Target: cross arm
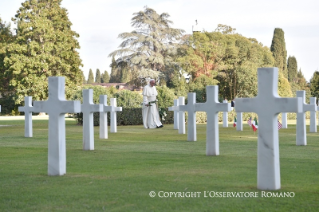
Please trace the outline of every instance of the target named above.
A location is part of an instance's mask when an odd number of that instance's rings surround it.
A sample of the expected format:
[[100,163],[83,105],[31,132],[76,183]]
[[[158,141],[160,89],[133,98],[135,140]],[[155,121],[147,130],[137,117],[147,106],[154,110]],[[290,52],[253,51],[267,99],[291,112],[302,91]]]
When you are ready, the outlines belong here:
[[168,107],[168,111],[179,111],[179,106],[171,106],[173,107]]
[[275,99],[274,103],[276,106],[276,107],[269,105],[267,106],[274,108],[276,108],[276,113],[287,112],[291,112],[298,113],[302,112],[303,105],[302,103],[302,99],[301,97],[293,98],[280,98],[280,97]]
[[256,102],[255,98],[236,98],[235,101],[236,102],[235,107],[235,111],[238,112],[256,112]]

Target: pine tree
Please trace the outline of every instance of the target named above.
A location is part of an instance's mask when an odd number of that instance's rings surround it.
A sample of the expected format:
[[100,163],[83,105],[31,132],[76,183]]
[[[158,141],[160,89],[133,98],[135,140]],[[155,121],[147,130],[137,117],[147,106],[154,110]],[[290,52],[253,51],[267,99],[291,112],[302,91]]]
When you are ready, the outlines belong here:
[[103,78],[102,79],[103,83],[109,83],[110,79],[109,73],[105,70],[103,74]]
[[[120,56],[117,60],[118,65],[121,61],[127,63],[129,67],[136,71],[139,71],[143,69],[150,69],[154,71],[164,72],[166,66],[173,62],[171,56],[176,50],[177,42],[181,37],[184,30],[171,28],[170,26],[173,22],[167,18],[171,17],[166,13],[159,14],[153,9],[146,7],[144,10],[133,14],[133,18],[131,19],[132,27],[136,28],[135,30],[129,33],[120,33],[119,38],[125,39],[120,45],[120,49],[113,52],[108,56]],[[111,79],[113,82],[112,73],[111,75]]]
[[83,83],[83,84],[87,84],[87,82],[85,78],[84,72],[82,70]]
[[18,105],[23,100],[25,96],[32,96],[34,100],[42,100],[47,98],[48,92],[47,77],[52,76],[65,76],[66,80],[65,86],[67,96],[69,93],[68,91],[82,84],[82,74],[80,68],[81,64],[81,60],[77,51],[80,47],[76,38],[80,36],[75,32],[71,30],[71,23],[68,18],[67,10],[60,7],[61,0],[26,0],[19,9],[13,20],[17,23],[17,35],[15,41],[6,47],[7,57],[5,58],[6,76],[8,76],[10,83],[10,90],[16,94],[15,100]]
[[278,67],[279,69],[283,74],[285,78],[288,78],[287,65],[287,54],[285,40],[284,36],[284,32],[283,30],[279,28],[275,28],[272,42],[271,47],[270,49],[273,54],[275,61],[275,67]]
[[93,84],[94,82],[94,76],[91,68],[89,71],[89,72],[87,84]]
[[297,61],[295,57],[294,56],[290,56],[289,55],[287,64],[288,74],[288,78],[289,82],[292,82],[297,76],[298,69],[297,65]]
[[96,70],[95,82],[97,83],[101,83],[101,74],[99,69]]

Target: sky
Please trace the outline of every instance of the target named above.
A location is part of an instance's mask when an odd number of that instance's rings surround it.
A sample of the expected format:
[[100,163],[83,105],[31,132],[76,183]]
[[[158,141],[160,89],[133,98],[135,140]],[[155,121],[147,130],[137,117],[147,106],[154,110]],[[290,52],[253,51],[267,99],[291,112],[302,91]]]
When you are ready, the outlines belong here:
[[[82,69],[86,78],[88,77],[89,69],[92,69],[94,74],[97,68],[103,73],[106,69],[110,74],[111,68],[110,69],[111,58],[107,56],[117,48],[123,40],[118,38],[119,33],[130,32],[134,30],[131,26],[131,19],[134,13],[144,10],[144,5],[153,9],[158,13],[168,13],[173,23],[171,27],[185,30],[187,34],[191,34],[196,19],[200,29],[210,32],[215,30],[218,24],[224,24],[236,28],[236,32],[248,38],[255,38],[265,46],[270,47],[271,45],[273,34],[275,28],[280,28],[284,30],[287,53],[287,60],[289,56],[295,56],[298,64],[298,70],[301,69],[306,79],[309,81],[315,71],[319,69],[319,0],[199,0],[114,0],[63,0],[61,6],[68,9],[69,19],[73,24],[71,28],[75,31],[80,34],[79,42],[81,47],[78,51],[82,60],[83,65]],[[24,0],[0,0],[0,17],[9,24]],[[12,23],[12,28],[17,27]]]

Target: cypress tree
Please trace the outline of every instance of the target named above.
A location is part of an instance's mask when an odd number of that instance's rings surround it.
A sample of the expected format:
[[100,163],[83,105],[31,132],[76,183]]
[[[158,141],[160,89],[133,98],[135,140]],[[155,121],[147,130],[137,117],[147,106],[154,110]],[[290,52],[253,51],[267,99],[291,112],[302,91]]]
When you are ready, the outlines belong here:
[[89,72],[87,84],[91,84],[94,83],[94,76],[91,68],[89,71]]
[[109,82],[113,83],[117,83],[120,82],[119,72],[119,68],[117,66],[117,62],[115,60],[114,55],[112,58],[112,61],[110,65],[111,69],[111,73]]
[[287,67],[287,54],[285,40],[284,36],[284,32],[283,30],[279,28],[275,28],[272,42],[271,47],[270,49],[273,54],[275,61],[275,67],[278,67],[279,69],[283,74],[285,78],[288,78]]
[[288,78],[289,82],[292,82],[297,76],[298,69],[297,68],[297,61],[295,57],[294,56],[290,56],[289,55],[287,64],[288,74]]
[[102,77],[103,83],[108,83],[110,81],[110,77],[108,72],[105,70],[103,74],[103,79]]
[[101,74],[99,69],[96,70],[95,82],[97,83],[101,83]]
[[319,71],[317,71],[319,70],[315,71],[311,79],[310,80],[310,87],[311,95],[317,98],[318,100],[319,98]]

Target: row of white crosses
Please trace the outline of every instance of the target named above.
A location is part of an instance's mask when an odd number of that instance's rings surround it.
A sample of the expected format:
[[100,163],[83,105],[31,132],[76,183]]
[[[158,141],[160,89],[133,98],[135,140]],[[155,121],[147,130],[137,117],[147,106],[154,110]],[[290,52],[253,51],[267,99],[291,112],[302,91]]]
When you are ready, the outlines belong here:
[[207,101],[204,103],[196,103],[196,93],[188,93],[188,104],[186,105],[183,104],[184,97],[179,97],[179,105],[175,105],[169,108],[170,111],[174,111],[174,113],[179,113],[179,134],[185,134],[185,111],[189,112],[188,113],[188,122],[187,141],[197,141],[196,130],[196,111],[203,111],[207,113],[207,120],[206,143],[206,155],[219,155],[219,137],[218,112],[223,111],[228,112],[231,110],[230,103],[218,103],[218,86],[207,86],[206,89]]
[[34,107],[32,107],[32,97],[25,97],[25,107],[19,107],[19,111],[25,112],[25,137],[32,137],[32,112],[46,112],[49,116],[49,128],[48,151],[48,175],[64,175],[66,172],[66,164],[65,121],[65,113],[83,113],[83,150],[93,150],[94,148],[93,112],[100,112],[100,132],[100,138],[108,138],[107,131],[107,112],[111,112],[111,132],[117,132],[116,123],[116,111],[122,111],[122,107],[116,107],[116,99],[111,99],[111,106],[107,106],[107,95],[100,95],[100,104],[93,104],[93,90],[83,90],[83,104],[81,105],[80,101],[65,101],[65,77],[49,77],[49,96],[47,101],[34,101]]
[[[304,101],[304,91],[297,93],[297,98],[282,98],[277,94],[278,82],[278,68],[258,68],[258,95],[254,98],[239,98],[235,99],[235,108],[241,123],[237,130],[242,130],[242,112],[253,112],[257,113],[259,118],[258,143],[257,181],[257,188],[264,190],[275,190],[280,189],[281,185],[280,178],[279,153],[279,144],[277,122],[277,117],[279,113],[293,112],[298,114],[296,140],[297,145],[306,145],[306,141],[304,138],[305,132],[304,115],[305,111],[316,111],[315,104],[307,105]],[[188,93],[188,105],[178,104],[174,104],[174,106],[169,108],[170,111],[178,112],[180,116],[182,111],[187,111],[189,115],[188,128],[188,141],[196,141],[196,111],[207,111],[207,117],[206,155],[219,155],[219,143],[218,120],[217,113],[220,111],[230,112],[230,103],[218,103],[218,86],[207,86],[207,103],[196,103],[196,94],[192,93]],[[181,123],[185,123],[179,116],[179,128]],[[298,128],[298,121],[301,127]]]

